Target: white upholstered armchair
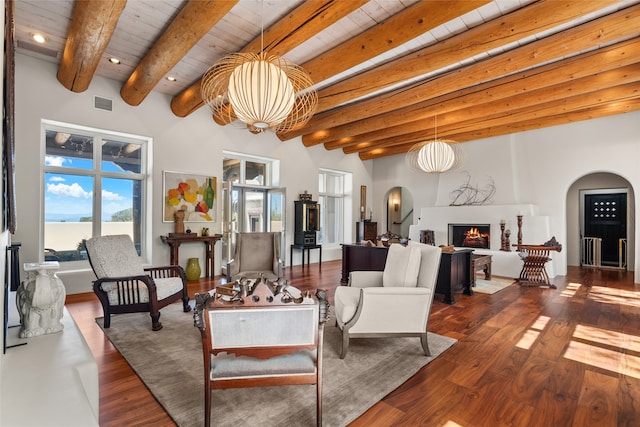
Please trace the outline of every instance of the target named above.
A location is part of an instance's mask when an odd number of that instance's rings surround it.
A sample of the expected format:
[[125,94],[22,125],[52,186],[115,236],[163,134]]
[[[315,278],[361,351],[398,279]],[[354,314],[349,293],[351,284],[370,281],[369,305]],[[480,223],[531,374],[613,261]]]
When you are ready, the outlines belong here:
[[340,286],[335,291],[335,309],[337,326],[342,330],[342,346],[340,358],[344,358],[348,350],[350,338],[366,337],[413,336],[420,337],[425,355],[430,356],[427,337],[427,327],[430,310],[434,295],[441,255],[441,248],[410,241],[407,247],[393,243],[389,249],[384,271],[351,271],[349,278],[349,286]]

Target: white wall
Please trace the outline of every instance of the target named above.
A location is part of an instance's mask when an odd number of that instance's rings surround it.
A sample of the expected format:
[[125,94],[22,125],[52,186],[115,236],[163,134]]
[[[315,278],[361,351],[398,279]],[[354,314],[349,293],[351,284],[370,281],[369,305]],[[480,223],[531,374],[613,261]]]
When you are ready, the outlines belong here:
[[[95,77],[86,93],[74,93],[64,88],[56,79],[57,65],[19,53],[16,59],[16,162],[18,166],[16,174],[17,206],[19,218],[15,239],[22,242],[21,261],[38,261],[41,255],[38,250],[42,236],[40,208],[43,180],[39,173],[42,155],[40,136],[41,118],[145,136],[153,137],[152,174],[153,178],[152,235],[152,263],[156,265],[167,264],[169,259],[169,247],[162,243],[159,236],[173,231],[173,223],[162,223],[162,171],[167,170],[217,176],[220,185],[222,173],[222,151],[226,150],[280,159],[280,182],[287,190],[287,245],[293,241],[293,202],[305,190],[316,196],[318,189],[318,171],[320,167],[352,172],[354,193],[358,197],[361,184],[371,188],[371,161],[362,162],[356,155],[346,156],[340,150],[328,151],[321,146],[309,148],[304,147],[299,138],[282,143],[273,133],[253,135],[241,127],[233,125],[222,127],[213,123],[207,108],[202,108],[186,118],[178,118],[169,110],[170,97],[152,92],[139,107],[132,107],[123,102],[119,95],[120,85],[112,80]],[[62,274],[68,293],[88,291],[87,274]],[[186,266],[186,258],[198,257],[204,266],[204,252],[201,245],[185,245],[180,248],[180,264]],[[113,112],[93,109],[93,95],[113,99]],[[323,252],[323,260],[338,259],[341,255],[339,246],[332,250],[328,246]],[[220,212],[221,202],[218,198],[217,222],[210,227],[213,233],[221,233]],[[221,244],[216,246],[216,274],[220,273]],[[358,202],[349,204],[354,219],[358,217]],[[354,231],[350,229],[348,241],[354,240]],[[317,262],[317,254],[312,254],[312,262]],[[297,265],[301,259],[294,255]]]
[[[304,189],[317,195],[317,170],[321,167],[352,172],[354,176],[350,208],[354,222],[359,216],[359,187],[366,184],[368,205],[373,209],[373,220],[386,224],[386,194],[392,187],[406,187],[414,198],[414,216],[412,223],[417,223],[421,207],[449,205],[451,192],[465,182],[468,172],[472,184],[483,188],[491,176],[496,186],[493,204],[535,204],[542,215],[550,217],[553,233],[562,244],[567,241],[566,199],[570,186],[580,177],[595,172],[610,172],[619,175],[635,186],[640,180],[637,164],[640,152],[640,112],[636,112],[533,131],[463,143],[465,161],[462,169],[439,175],[427,175],[408,169],[401,154],[363,163],[356,154],[345,156],[341,150],[326,151],[322,146],[305,148],[298,139],[282,143],[274,134],[253,135],[238,126],[221,127],[212,123],[207,108],[202,108],[187,118],[177,118],[169,111],[170,96],[153,93],[138,107],[130,107],[120,99],[118,82],[96,77],[86,92],[78,94],[66,90],[55,78],[57,66],[19,53],[16,59],[16,164],[16,183],[19,220],[15,240],[22,240],[21,259],[27,261],[39,260],[40,217],[25,214],[40,206],[42,180],[38,173],[41,160],[40,122],[43,118],[152,137],[154,141],[153,170],[154,196],[152,219],[154,264],[166,263],[169,257],[169,248],[161,243],[159,236],[172,231],[172,223],[162,223],[162,170],[174,170],[222,176],[221,151],[227,150],[281,159],[281,185],[287,188],[287,243],[292,242],[293,202]],[[113,99],[114,112],[93,109],[94,94]],[[204,257],[197,245],[181,247],[181,263],[185,265],[187,257]],[[558,255],[558,274],[565,274],[567,262],[566,251]],[[325,260],[340,258],[340,250],[326,248],[323,254]],[[638,283],[638,253],[636,249],[634,260],[630,260],[630,269],[635,269]],[[219,274],[220,247],[218,243],[216,269]],[[210,228],[215,232],[221,232],[219,221]],[[354,240],[354,232],[350,229],[347,240]],[[634,242],[640,240],[635,231]],[[637,201],[632,208],[638,210]]]
[[[571,186],[581,177],[597,172],[606,172],[618,175],[631,184],[632,195],[636,193],[640,177],[638,162],[640,155],[640,111],[630,113],[481,140],[462,144],[465,160],[461,170],[448,172],[438,176],[422,175],[406,169],[402,155],[373,160],[374,196],[379,203],[386,191],[395,186],[405,186],[413,193],[416,212],[423,207],[448,206],[450,193],[466,181],[465,170],[471,177],[471,184],[483,189],[489,176],[493,178],[496,190],[492,203],[497,205],[530,204],[537,206],[539,214],[550,218],[550,229],[560,243],[567,245],[567,222],[577,220],[567,216],[567,201]],[[634,226],[633,241],[633,259],[629,258],[629,269],[635,271],[635,282],[640,282],[640,252],[637,248],[640,240],[638,228]],[[559,275],[566,275],[567,251],[555,255]],[[639,201],[635,197],[628,207],[634,223]]]

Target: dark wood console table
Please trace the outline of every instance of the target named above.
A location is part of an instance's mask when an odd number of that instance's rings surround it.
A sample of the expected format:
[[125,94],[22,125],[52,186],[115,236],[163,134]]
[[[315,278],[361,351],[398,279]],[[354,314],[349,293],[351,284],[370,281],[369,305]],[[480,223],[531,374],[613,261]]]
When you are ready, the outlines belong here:
[[358,244],[342,244],[342,269],[341,284],[348,284],[349,273],[352,271],[383,271],[388,253],[388,247],[367,246]]
[[[460,291],[468,295],[472,295],[471,282],[473,275],[471,257],[474,249],[459,249],[451,253],[442,252],[439,271],[436,287],[436,293],[444,295],[444,303],[455,304],[454,293]],[[388,253],[388,247],[367,246],[356,244],[342,244],[342,269],[341,284],[347,285],[350,271],[383,271]]]
[[214,270],[214,251],[215,243],[222,238],[222,234],[214,234],[216,235],[204,236],[192,236],[186,235],[182,236],[174,235],[164,235],[160,236],[162,241],[170,246],[171,250],[170,261],[170,265],[178,265],[179,259],[179,248],[182,243],[202,242],[205,246],[205,277],[209,278],[212,277]]

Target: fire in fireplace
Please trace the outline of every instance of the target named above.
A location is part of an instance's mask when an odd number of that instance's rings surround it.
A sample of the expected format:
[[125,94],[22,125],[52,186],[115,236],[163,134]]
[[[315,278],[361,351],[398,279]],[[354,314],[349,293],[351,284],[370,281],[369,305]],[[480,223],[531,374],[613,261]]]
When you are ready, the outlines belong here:
[[490,224],[449,224],[448,236],[450,245],[457,247],[464,247],[480,249],[490,249]]

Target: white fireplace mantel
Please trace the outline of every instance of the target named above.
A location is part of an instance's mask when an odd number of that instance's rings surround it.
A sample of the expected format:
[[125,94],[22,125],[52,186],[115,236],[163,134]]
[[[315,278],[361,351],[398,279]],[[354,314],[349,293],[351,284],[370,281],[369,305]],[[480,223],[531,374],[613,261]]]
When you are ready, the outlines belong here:
[[[505,277],[518,277],[522,266],[522,262],[514,246],[511,252],[500,251],[501,241],[500,221],[505,220],[505,229],[511,230],[510,243],[514,244],[518,243],[518,235],[517,216],[522,214],[522,244],[541,244],[547,241],[553,236],[550,217],[541,215],[537,206],[532,204],[514,204],[510,205],[451,206],[421,208],[418,223],[410,226],[409,239],[419,242],[421,230],[434,230],[435,245],[449,245],[448,232],[449,224],[490,224],[491,241],[489,249],[476,249],[475,253],[492,255],[492,271],[495,275]],[[549,277],[555,277],[557,269],[553,260],[546,266]]]

